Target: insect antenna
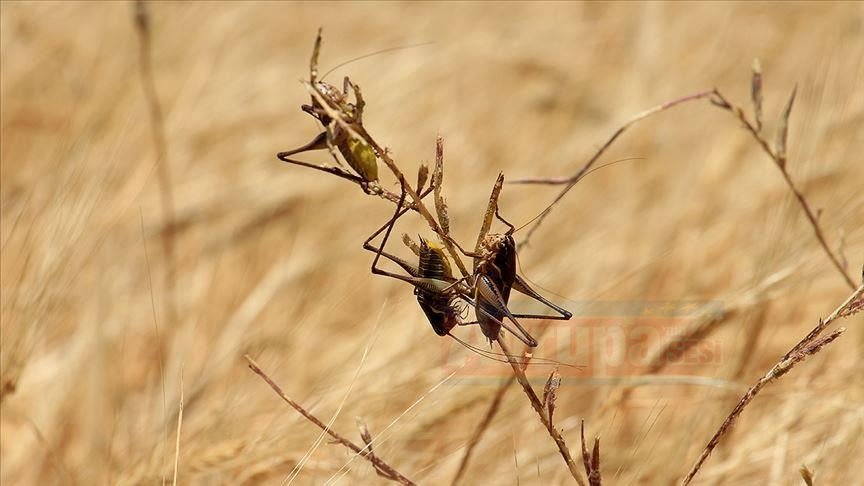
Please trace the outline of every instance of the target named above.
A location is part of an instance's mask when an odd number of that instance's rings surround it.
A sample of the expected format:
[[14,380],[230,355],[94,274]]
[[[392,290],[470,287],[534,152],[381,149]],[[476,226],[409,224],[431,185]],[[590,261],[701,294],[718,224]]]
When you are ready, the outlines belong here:
[[387,48],[376,51],[347,60],[340,63],[329,69],[321,78],[321,82],[330,74],[337,69],[344,66],[363,59],[390,52],[410,49],[429,45],[434,43],[433,41],[424,42],[410,45]]
[[543,210],[534,217],[524,224],[515,229],[512,233],[515,233],[523,229],[538,219],[542,217],[551,210],[554,205],[574,186],[592,173],[603,168],[623,162],[638,160],[642,160],[642,157],[631,157],[612,161],[598,166],[581,175],[577,180],[573,181],[571,185],[566,192],[560,194]]
[[[518,364],[526,366],[562,366],[570,368],[582,368],[584,366],[561,362],[550,358],[533,357],[529,358],[512,356],[513,361]],[[464,341],[452,334],[447,334],[468,350],[487,359],[504,363],[508,363],[507,355],[503,353],[488,351],[472,345]]]
[[542,290],[547,293],[555,296],[565,301],[570,302],[575,302],[567,297],[557,293],[547,288],[528,278],[521,265],[521,260],[517,251],[516,258],[517,268],[522,279],[526,281],[538,289]]

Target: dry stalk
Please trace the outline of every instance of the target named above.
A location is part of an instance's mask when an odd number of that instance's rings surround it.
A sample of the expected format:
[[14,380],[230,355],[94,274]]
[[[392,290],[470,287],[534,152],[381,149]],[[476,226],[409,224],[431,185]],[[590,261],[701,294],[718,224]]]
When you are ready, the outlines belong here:
[[[152,64],[152,41],[150,16],[145,0],[137,0],[135,4],[135,24],[139,42],[139,55],[140,79],[148,107],[151,132],[156,154],[156,167],[159,184],[163,227],[170,227],[174,217],[174,201],[170,169],[167,158],[167,147],[164,124],[164,117],[156,87]],[[164,325],[171,326],[176,320],[176,302],[174,294],[174,274],[176,266],[174,235],[173,231],[164,231],[162,235],[162,248],[165,256],[166,270],[163,279],[163,287],[165,303],[164,310]]]
[[807,486],[814,486],[815,482],[813,473],[807,466],[802,464],[799,470],[799,474],[801,475],[802,479]]
[[730,102],[718,89],[713,89],[712,104],[730,113],[739,120],[766,154],[770,157],[780,171],[788,188],[794,195],[814,231],[816,237],[829,259],[851,289],[856,289],[854,281],[842,263],[842,258],[837,256],[828,244],[818,220],[819,216],[815,213],[801,191],[796,185],[787,169],[786,144],[788,129],[788,121],[796,94],[796,90],[793,91],[784,110],[777,136],[776,149],[772,149],[771,145],[762,135],[758,126],[754,126],[748,119],[743,109]]
[[519,247],[527,245],[534,233],[553,208],[588,172],[592,167],[614,142],[620,136],[630,127],[638,122],[658,113],[665,111],[671,108],[689,101],[693,101],[711,96],[715,91],[704,91],[672,100],[644,111],[632,117],[617,129],[612,135],[573,176],[562,178],[542,178],[520,179],[510,181],[511,184],[528,184],[565,185],[552,202],[538,217],[532,225],[524,239],[519,243]]
[[826,336],[819,339],[820,334],[837,318],[851,315],[849,309],[854,307],[864,296],[864,285],[860,285],[827,319],[820,319],[816,327],[786,353],[773,368],[756,382],[741,398],[736,406],[723,422],[718,430],[710,440],[693,466],[682,482],[683,486],[688,485],[699,471],[704,463],[722,439],[734,425],[737,419],[745,408],[766,385],[784,375],[798,363],[818,352],[837,338],[844,332],[846,328],[839,328]]
[[[516,380],[516,374],[510,376],[507,380],[500,385],[495,395],[489,405],[482,421],[478,425],[469,441],[469,445],[463,456],[459,469],[466,469],[474,448],[488,429],[488,426],[500,410],[500,405],[503,399],[510,387]],[[543,327],[536,337],[538,340],[545,334],[549,327]],[[531,351],[531,347],[525,346],[523,349],[522,356],[527,357]],[[459,477],[459,473],[457,473],[457,480]],[[528,362],[526,360],[526,367]]]
[[280,398],[293,408],[305,418],[314,424],[330,436],[337,442],[350,449],[356,454],[360,455],[371,462],[376,471],[382,476],[405,485],[412,485],[416,484],[400,473],[371,452],[371,444],[362,448],[349,441],[331,429],[317,418],[287,396],[278,384],[271,379],[249,355],[245,355],[244,357],[248,363],[249,368],[263,379]]
[[519,246],[527,245],[531,237],[552,209],[589,170],[599,158],[626,129],[641,120],[685,102],[711,97],[712,104],[727,111],[738,119],[751,134],[756,142],[773,161],[780,171],[787,186],[793,194],[807,217],[817,239],[834,266],[851,289],[855,289],[854,281],[843,264],[842,255],[838,256],[828,243],[818,220],[818,216],[811,207],[801,191],[791,178],[786,166],[786,146],[788,135],[788,123],[797,90],[794,89],[784,109],[778,130],[774,150],[761,133],[762,99],[762,73],[757,61],[754,65],[753,76],[751,82],[751,94],[756,120],[755,126],[749,121],[743,109],[733,104],[717,89],[701,92],[673,100],[637,114],[616,130],[612,135],[578,172],[572,176],[564,178],[538,178],[514,180],[509,183],[559,185],[565,185],[549,206],[536,220]]
[[602,482],[600,468],[600,441],[599,437],[595,437],[592,450],[589,454],[585,434],[584,419],[581,422],[581,439],[583,463],[588,478],[589,486],[601,486]]
[[399,481],[390,472],[379,467],[377,465],[373,459],[377,459],[373,449],[373,442],[374,442],[366,424],[360,417],[357,417],[357,424],[360,431],[361,439],[363,440],[365,447],[368,451],[370,459],[377,474],[380,476],[393,481]]
[[456,486],[460,481],[466,472],[474,451],[480,440],[488,429],[499,410],[505,394],[508,389],[510,384],[515,380],[515,376],[510,376],[505,383],[500,386],[492,400],[484,416],[478,424],[469,440],[453,481],[451,485]]
[[183,373],[181,368],[180,385],[180,390],[179,405],[177,426],[175,448],[175,457],[173,479],[173,486],[177,486],[178,482],[180,460],[179,462],[180,454],[180,446],[183,417],[184,403],[184,394]]
[[586,482],[582,477],[579,471],[579,467],[572,457],[564,439],[552,423],[551,418],[547,412],[544,404],[537,395],[531,386],[521,366],[522,364],[513,357],[503,339],[499,335],[497,342],[506,356],[517,380],[522,387],[532,406],[539,417],[541,422],[555,443],[571,474],[576,481],[581,486],[586,486]]

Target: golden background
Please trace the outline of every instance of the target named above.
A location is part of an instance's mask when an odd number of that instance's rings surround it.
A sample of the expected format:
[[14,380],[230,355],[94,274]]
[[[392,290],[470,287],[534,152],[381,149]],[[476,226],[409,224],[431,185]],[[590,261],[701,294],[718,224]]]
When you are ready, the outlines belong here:
[[[799,85],[789,133],[789,171],[814,206],[831,247],[841,245],[857,280],[864,250],[864,177],[864,10],[860,4],[668,4],[150,3],[153,72],[164,115],[172,213],[165,219],[159,169],[140,75],[139,48],[131,3],[2,3],[2,31],[2,479],[4,484],[156,484],[173,478],[179,390],[185,395],[179,459],[179,484],[280,484],[304,460],[296,484],[384,482],[367,463],[325,439],[305,461],[319,433],[248,370],[242,356],[249,352],[293,398],[345,436],[361,444],[355,418],[361,416],[376,439],[375,453],[420,484],[448,483],[508,367],[481,379],[460,373],[447,381],[441,350],[471,356],[432,332],[407,284],[371,275],[361,242],[391,214],[393,207],[332,176],[279,162],[274,154],[307,143],[320,129],[298,108],[310,98],[298,81],[306,76],[316,29],[324,26],[321,69],[383,49],[429,43],[351,62],[328,77],[335,85],[346,74],[362,86],[367,103],[364,125],[413,178],[418,162],[433,160],[436,135],[445,137],[446,191],[456,239],[472,243],[497,171],[512,178],[572,175],[629,116],[668,100],[715,86],[749,110],[751,63],[758,56],[764,70],[766,134],[770,141],[791,88]],[[519,257],[525,274],[565,308],[587,301],[711,301],[728,310],[709,337],[723,359],[683,370],[696,380],[672,382],[667,375],[643,377],[626,401],[619,401],[624,377],[591,367],[565,375],[554,419],[577,456],[580,418],[586,420],[588,436],[601,435],[602,473],[607,484],[670,484],[679,481],[745,389],[848,295],[848,287],[827,258],[780,173],[735,119],[703,100],[662,113],[625,133],[600,162],[630,159],[590,174],[556,208]],[[801,463],[815,471],[819,484],[852,484],[864,450],[864,327],[853,318],[845,335],[759,395],[697,477],[698,484],[798,484]],[[513,386],[479,445],[465,475],[465,484],[550,484],[573,480],[519,388]],[[517,226],[547,206],[558,188],[505,185],[500,209]],[[164,242],[173,244],[174,271],[168,277]],[[426,231],[414,216],[396,230]],[[602,320],[626,330],[633,318]],[[475,328],[455,332],[479,345]],[[593,350],[578,342],[577,363]],[[555,357],[544,340],[536,355]],[[549,368],[528,369],[542,381]],[[390,249],[410,255],[394,237]],[[324,152],[304,158],[328,163]]]

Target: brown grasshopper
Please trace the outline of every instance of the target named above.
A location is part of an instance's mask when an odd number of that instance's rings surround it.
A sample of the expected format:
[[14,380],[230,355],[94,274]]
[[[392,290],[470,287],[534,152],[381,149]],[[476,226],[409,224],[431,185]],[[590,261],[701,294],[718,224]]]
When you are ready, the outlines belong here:
[[[478,324],[490,343],[498,338],[502,327],[518,338],[529,347],[536,347],[537,342],[521,325],[518,319],[539,319],[568,320],[572,317],[571,313],[546,299],[534,290],[516,271],[516,246],[513,235],[517,229],[500,215],[498,208],[498,199],[505,179],[500,173],[492,190],[483,223],[480,230],[474,252],[468,252],[456,245],[462,253],[474,259],[473,283],[471,287],[475,301],[475,312]],[[511,290],[515,290],[541,303],[555,311],[558,315],[549,316],[538,314],[512,313],[508,307]],[[507,226],[508,230],[502,234],[489,232],[493,216]]]
[[[381,227],[364,241],[363,248],[376,254],[371,269],[373,274],[382,275],[408,282],[414,286],[414,292],[420,306],[438,336],[447,336],[455,326],[461,324],[465,306],[459,304],[459,300],[465,300],[469,305],[473,303],[464,293],[457,291],[456,280],[453,275],[449,261],[440,245],[422,238],[419,246],[406,238],[406,243],[419,258],[417,266],[397,256],[384,252],[384,248],[396,221],[408,211],[404,206],[406,193],[403,188],[395,214]],[[402,275],[377,268],[378,261],[382,256],[400,266],[408,275]],[[372,246],[371,241],[382,232],[386,232],[379,247]],[[429,193],[421,193],[421,199]]]
[[[331,113],[337,113],[348,125],[363,133],[362,117],[365,104],[359,86],[351,82],[347,75],[344,79],[342,91],[318,78],[318,61],[322,40],[322,34],[319,28],[310,62],[310,74],[309,85],[312,91],[311,104],[301,106],[302,110],[317,119],[324,128],[312,141],[298,148],[276,154],[279,159],[286,162],[312,167],[339,174],[342,170],[333,167],[327,168],[291,159],[292,155],[314,150],[328,149],[338,165],[343,166],[336,152],[338,150],[347,163],[359,177],[365,191],[369,184],[377,183],[378,177],[377,156],[373,148],[364,141],[353,136],[332,118]],[[349,102],[349,90],[354,92],[355,103]]]

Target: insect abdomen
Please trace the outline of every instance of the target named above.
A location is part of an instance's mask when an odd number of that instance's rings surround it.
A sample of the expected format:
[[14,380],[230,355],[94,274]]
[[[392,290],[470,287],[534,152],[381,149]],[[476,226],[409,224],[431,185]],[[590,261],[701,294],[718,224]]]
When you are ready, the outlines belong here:
[[[419,304],[426,315],[436,334],[443,336],[448,334],[453,327],[458,324],[458,311],[453,304],[450,294],[436,291],[427,290],[416,286],[415,293]],[[449,281],[453,279],[448,262],[440,249],[430,246],[425,240],[421,240],[421,246],[419,266],[420,277],[438,280]]]

